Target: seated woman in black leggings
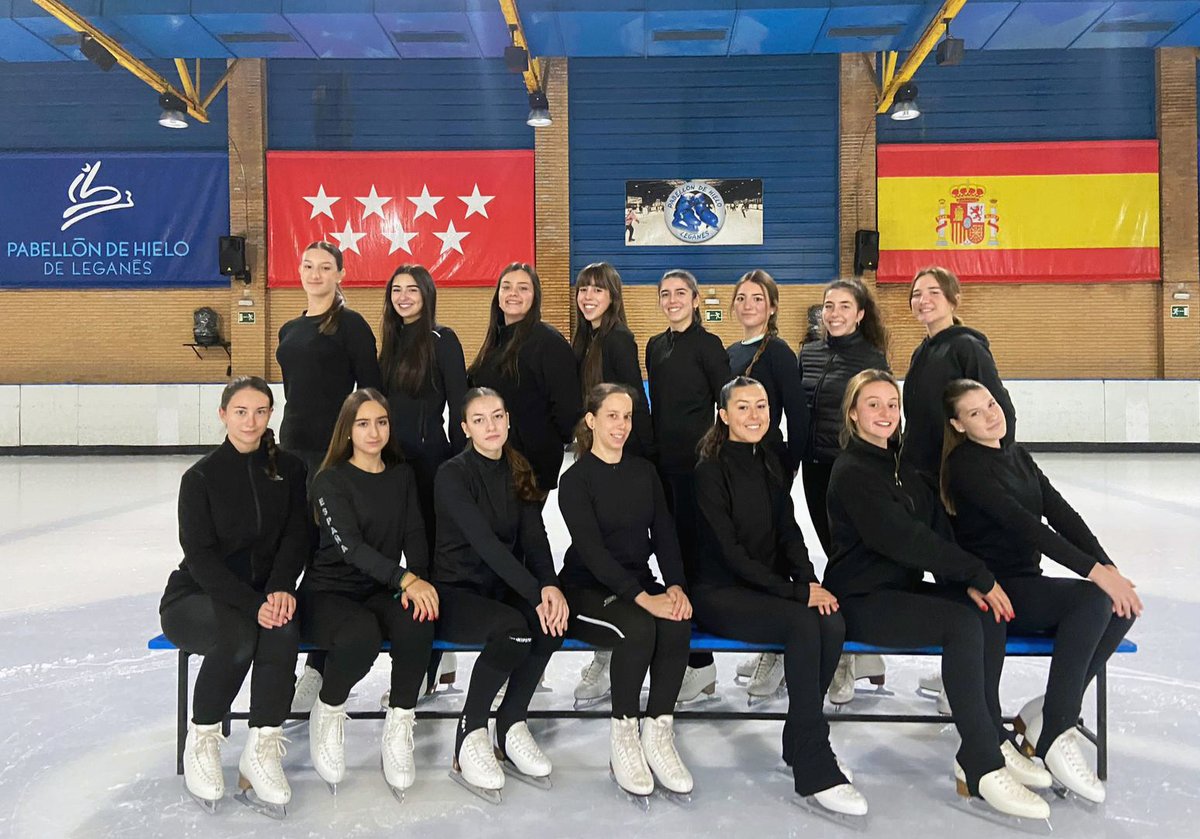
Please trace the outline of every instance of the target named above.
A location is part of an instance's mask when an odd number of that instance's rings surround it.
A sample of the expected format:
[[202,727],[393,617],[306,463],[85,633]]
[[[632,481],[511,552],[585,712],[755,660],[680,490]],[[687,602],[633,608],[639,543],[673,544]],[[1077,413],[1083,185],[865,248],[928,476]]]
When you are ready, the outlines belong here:
[[[552,765],[534,740],[526,723],[529,703],[552,654],[561,647],[568,620],[567,602],[560,589],[541,513],[545,493],[539,489],[529,462],[508,443],[509,415],[499,394],[487,387],[466,391],[461,426],[469,441],[466,449],[440,466],[435,480],[434,499],[438,528],[432,574],[441,600],[436,636],[456,643],[485,645],[474,665],[456,738],[453,778],[491,803],[499,803],[505,772],[547,789]],[[490,706],[507,679],[508,686],[496,718],[496,750],[492,748],[487,729]]]
[[782,661],[789,694],[788,714],[783,733],[783,758],[793,771],[796,792],[835,812],[859,817],[867,812],[867,801],[848,781],[829,744],[829,727],[823,715],[823,698],[836,670],[846,629],[835,598],[819,585],[794,513],[789,477],[771,447],[759,445],[771,426],[767,391],[753,378],[737,377],[721,388],[717,421],[700,443],[700,462],[695,472],[697,496],[701,513],[701,552],[692,597],[698,623],[715,634],[749,642],[786,644]]
[[[1105,789],[1082,755],[1075,726],[1086,687],[1104,666],[1143,609],[1132,583],[1120,574],[1085,522],[1054,488],[1025,449],[1014,443],[1000,444],[1008,432],[1005,414],[989,390],[977,381],[962,379],[949,383],[944,394],[945,442],[941,473],[943,502],[952,514],[958,544],[980,558],[1003,584],[1016,613],[1009,630],[1027,634],[1053,633],[1055,644],[1045,695],[1026,704],[1017,719],[1017,728],[1023,731],[1026,754],[1043,758],[1050,773],[1071,791],[1093,802],[1104,802]],[[1086,580],[1043,577],[1040,562],[1042,552]]]
[[415,779],[413,732],[416,703],[430,657],[438,608],[438,593],[427,580],[428,550],[413,470],[401,460],[391,439],[389,410],[385,398],[373,388],[353,392],[343,403],[327,453],[310,491],[320,530],[320,545],[299,589],[302,639],[328,652],[321,688],[309,722],[310,755],[315,770],[334,792],[346,773],[343,741],[344,707],[351,688],[370,671],[384,638],[390,641],[391,686],[382,742],[382,766],[385,779],[399,799]]
[[184,752],[184,775],[187,791],[210,813],[225,793],[220,758],[221,724],[252,666],[249,736],[239,764],[241,790],[252,787],[259,802],[281,816],[292,795],[279,760],[283,752],[281,727],[291,702],[299,633],[295,613],[295,584],[311,550],[305,514],[305,468],[300,459],[276,448],[273,432],[267,427],[274,403],[271,389],[262,378],[242,376],[232,380],[222,393],[219,415],[228,432],[221,446],[188,469],[182,477],[178,506],[179,532],[185,559],[171,575],[159,607],[163,632],[180,649],[204,657],[193,693],[193,712]]
[[[632,431],[633,395],[625,385],[602,383],[589,390],[585,414],[576,431],[576,462],[561,478],[558,501],[573,542],[565,554],[562,581],[571,610],[570,635],[613,652],[610,665],[612,708],[609,763],[618,786],[635,797],[653,793],[655,780],[670,793],[687,796],[693,789],[692,777],[674,747],[673,712],[688,660],[692,607],[684,588],[683,566],[676,532],[655,467],[641,457],[623,456],[624,445]],[[639,743],[640,689],[649,671],[650,689]],[[648,565],[651,554],[655,554],[665,585],[656,580]]]
[[[833,551],[825,576],[826,586],[838,597],[849,640],[894,647],[938,645],[943,648],[942,675],[961,741],[954,768],[959,794],[980,796],[992,807],[1008,815],[1044,819],[1050,814],[1047,802],[1026,787],[1049,787],[1050,775],[1020,754],[1003,725],[998,694],[1006,641],[1005,621],[1013,619],[1012,605],[984,562],[956,545],[947,518],[932,487],[909,465],[899,460],[900,391],[892,375],[871,368],[850,379],[843,402],[842,453],[834,463],[828,498]],[[930,572],[943,583],[922,582],[923,573]]]

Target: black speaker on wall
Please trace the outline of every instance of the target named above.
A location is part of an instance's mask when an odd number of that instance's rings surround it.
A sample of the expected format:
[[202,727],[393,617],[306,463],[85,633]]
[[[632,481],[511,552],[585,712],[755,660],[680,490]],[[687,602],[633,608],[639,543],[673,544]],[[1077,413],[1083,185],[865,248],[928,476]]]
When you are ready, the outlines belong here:
[[219,240],[219,270],[222,275],[237,277],[245,275],[247,271],[245,255],[245,238],[237,236],[221,236]]
[[859,277],[867,270],[875,271],[878,267],[879,255],[879,232],[872,230],[857,230],[855,234],[854,269],[854,274]]

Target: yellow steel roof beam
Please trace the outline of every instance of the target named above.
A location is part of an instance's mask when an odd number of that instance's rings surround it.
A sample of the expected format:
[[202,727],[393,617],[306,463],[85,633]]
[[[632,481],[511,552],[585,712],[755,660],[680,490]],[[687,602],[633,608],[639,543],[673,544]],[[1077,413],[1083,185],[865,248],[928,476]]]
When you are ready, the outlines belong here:
[[529,56],[528,68],[523,73],[527,91],[531,93],[542,90],[541,83],[542,76],[540,60],[533,56],[526,39],[515,0],[499,0],[499,5],[512,33],[514,45],[520,47],[526,51]]
[[[956,17],[968,0],[944,0],[942,6],[932,18],[902,65],[888,79],[885,73],[885,82],[877,102],[877,114],[886,113],[892,104],[895,96],[901,86],[909,82],[947,29],[947,24]],[[887,63],[890,69],[895,63],[895,53],[892,53]]]

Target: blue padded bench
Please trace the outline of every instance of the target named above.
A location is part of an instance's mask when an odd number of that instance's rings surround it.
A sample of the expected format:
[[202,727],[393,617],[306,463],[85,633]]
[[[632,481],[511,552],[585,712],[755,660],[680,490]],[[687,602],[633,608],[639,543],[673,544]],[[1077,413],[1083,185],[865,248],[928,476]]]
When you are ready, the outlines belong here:
[[[183,752],[187,734],[190,696],[188,660],[191,654],[178,650],[163,634],[150,639],[147,646],[151,650],[176,650],[178,654],[177,709],[177,774],[183,773]],[[1103,780],[1107,779],[1107,684],[1106,669],[1102,669],[1096,677],[1096,727],[1094,732],[1080,723],[1081,732],[1097,747],[1097,775]],[[783,652],[783,645],[753,644],[712,635],[693,627],[691,649],[695,652],[734,653]],[[750,708],[740,711],[718,710],[680,710],[675,713],[675,719],[744,720],[785,720],[786,714],[780,711],[759,711]],[[829,721],[862,722],[907,722],[946,723],[950,718],[937,714],[869,714],[836,711],[828,716]],[[1053,653],[1054,639],[1050,637],[1009,637],[1006,646],[1006,656],[1048,657]],[[905,648],[883,647],[849,641],[844,644],[843,652],[849,654],[913,655],[940,656],[943,649],[936,646]],[[607,718],[610,712],[604,708],[592,709],[530,709],[529,718]],[[435,640],[433,650],[445,652],[469,652],[482,650],[482,645],[465,645]],[[423,710],[418,707],[417,716],[423,719],[457,719],[460,713],[455,710]],[[593,646],[569,637],[562,645],[562,651],[593,651]],[[386,713],[381,710],[348,712],[348,717],[356,719],[383,719]],[[233,711],[224,720],[224,730],[228,735],[230,722],[249,718],[246,712]],[[1125,654],[1137,652],[1138,646],[1126,638],[1115,652]],[[308,719],[308,713],[289,715],[288,719]],[[303,643],[299,651],[306,652],[317,648]],[[390,645],[385,640],[380,652],[389,651]]]

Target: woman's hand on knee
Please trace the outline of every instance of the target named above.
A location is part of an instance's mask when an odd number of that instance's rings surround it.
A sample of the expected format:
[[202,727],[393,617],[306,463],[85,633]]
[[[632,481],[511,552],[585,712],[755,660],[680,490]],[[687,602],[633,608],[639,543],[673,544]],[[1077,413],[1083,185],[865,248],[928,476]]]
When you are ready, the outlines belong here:
[[436,620],[438,616],[439,602],[437,591],[433,585],[423,579],[417,578],[405,587],[401,594],[401,606],[406,609],[412,606],[414,620],[420,622]]
[[972,587],[967,587],[967,593],[982,611],[991,611],[996,622],[1011,621],[1015,616],[1011,601],[998,582],[985,594]]
[[295,596],[289,592],[283,591],[272,592],[267,594],[267,604],[274,608],[276,617],[280,620],[279,627],[289,622],[295,616],[296,602]]
[[652,595],[644,591],[635,597],[634,602],[648,612],[654,617],[666,620],[679,620],[674,616],[675,610],[675,605],[668,593]]
[[1114,613],[1125,619],[1141,616],[1143,605],[1135,590],[1135,585],[1121,574],[1115,567],[1096,563],[1087,577],[1112,599]]
[[541,589],[541,603],[534,609],[539,619],[543,633],[551,636],[560,637],[564,635],[567,627],[569,616],[569,608],[565,597],[560,589],[555,586],[546,586]]
[[839,610],[839,605],[835,596],[830,592],[817,583],[810,583],[809,588],[809,594],[808,607],[817,609],[820,615],[830,615]]
[[279,617],[277,607],[268,600],[263,602],[259,608],[256,617],[258,624],[265,629],[273,629],[284,625],[285,621]]
[[675,585],[668,588],[665,595],[671,600],[673,607],[673,619],[678,621],[691,620],[693,612],[692,606],[689,599],[686,594],[680,586]]

